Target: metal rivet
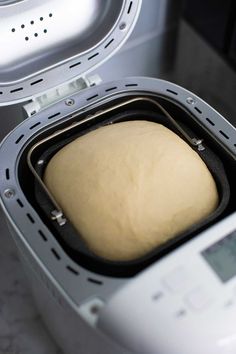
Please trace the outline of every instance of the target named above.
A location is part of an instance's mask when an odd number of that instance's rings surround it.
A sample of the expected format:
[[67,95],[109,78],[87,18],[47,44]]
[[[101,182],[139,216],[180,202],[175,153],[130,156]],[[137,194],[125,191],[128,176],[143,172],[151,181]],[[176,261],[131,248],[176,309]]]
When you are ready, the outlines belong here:
[[90,308],[90,312],[95,315],[98,313],[100,308],[98,307],[100,306],[94,305]]
[[71,106],[75,104],[75,101],[72,99],[67,99],[65,102],[65,103],[67,106]]
[[120,30],[124,30],[126,27],[126,23],[121,23],[119,27]]
[[44,164],[44,160],[40,160],[37,162],[37,166],[38,164],[39,166]]
[[9,199],[15,196],[15,191],[12,189],[6,189],[4,192],[4,196]]
[[201,139],[193,138],[192,141],[195,147],[196,146],[198,149],[198,151],[204,151],[205,149],[205,147],[203,145],[203,139]]
[[192,105],[196,103],[195,99],[191,97],[188,97],[186,101],[188,104],[192,104]]

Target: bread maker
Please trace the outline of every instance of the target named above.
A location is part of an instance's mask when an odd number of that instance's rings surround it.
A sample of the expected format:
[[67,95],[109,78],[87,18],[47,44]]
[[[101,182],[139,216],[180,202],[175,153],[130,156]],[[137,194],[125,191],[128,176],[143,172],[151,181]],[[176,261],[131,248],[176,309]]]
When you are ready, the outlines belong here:
[[[221,354],[236,353],[236,233],[235,194],[236,158],[236,130],[229,122],[205,102],[184,88],[163,80],[149,77],[120,77],[114,80],[104,80],[96,72],[96,68],[116,52],[130,35],[145,6],[152,2],[137,0],[88,0],[81,5],[77,1],[49,0],[5,0],[0,2],[0,28],[2,47],[0,62],[0,105],[6,107],[19,103],[27,116],[3,141],[0,148],[0,200],[9,228],[30,281],[35,300],[45,322],[51,333],[66,354],[108,353],[199,354]],[[59,149],[75,138],[101,126],[144,116],[152,121],[161,122],[176,132],[205,160],[215,177],[220,197],[218,209],[210,218],[155,250],[147,256],[134,262],[108,262],[93,256],[79,240],[75,241],[73,228],[43,182],[42,173],[50,157]],[[116,74],[116,66],[110,66],[111,76]],[[140,59],[136,56],[132,58],[134,63]]]

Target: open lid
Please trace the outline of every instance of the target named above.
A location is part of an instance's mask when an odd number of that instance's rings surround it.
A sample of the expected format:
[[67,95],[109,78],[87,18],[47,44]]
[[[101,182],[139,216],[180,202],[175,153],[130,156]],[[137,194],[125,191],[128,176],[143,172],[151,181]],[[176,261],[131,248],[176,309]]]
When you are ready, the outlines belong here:
[[84,75],[108,59],[123,44],[130,34],[137,20],[142,0],[49,0],[0,0],[0,46],[1,50],[0,61],[0,105],[7,105],[27,100],[48,90],[74,80],[78,77]]

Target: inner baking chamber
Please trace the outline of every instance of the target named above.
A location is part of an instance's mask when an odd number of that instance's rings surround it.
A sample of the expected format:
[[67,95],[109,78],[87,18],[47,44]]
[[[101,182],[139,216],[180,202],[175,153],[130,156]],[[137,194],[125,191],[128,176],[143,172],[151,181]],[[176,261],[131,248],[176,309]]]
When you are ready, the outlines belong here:
[[[45,167],[52,156],[64,146],[80,136],[105,125],[130,120],[144,119],[163,124],[184,138],[176,128],[158,108],[146,99],[135,100],[129,104],[123,106],[123,102],[127,101],[127,97],[112,100],[112,103],[101,104],[99,108],[101,113],[91,118],[92,114],[98,111],[97,107],[86,113],[79,114],[58,126],[49,129],[35,139],[24,151],[20,159],[18,173],[20,183],[26,197],[70,257],[80,265],[97,273],[115,276],[127,277],[135,274],[169,252],[195,236],[208,227],[233,212],[236,208],[236,191],[234,181],[236,174],[236,165],[234,160],[218,142],[199,123],[194,116],[173,101],[169,101],[164,97],[150,97],[159,103],[192,138],[204,139],[205,151],[201,156],[207,165],[215,179],[220,197],[220,203],[216,211],[202,222],[193,226],[189,229],[158,247],[143,257],[136,260],[121,262],[108,261],[97,256],[90,251],[81,237],[68,220],[64,226],[59,226],[57,222],[51,220],[50,214],[54,207],[50,199],[40,185],[27,164],[27,156],[31,148],[37,143],[37,147],[30,156],[31,161],[38,176],[42,178]],[[60,129],[60,134],[53,134]],[[39,160],[45,163],[37,164]]]

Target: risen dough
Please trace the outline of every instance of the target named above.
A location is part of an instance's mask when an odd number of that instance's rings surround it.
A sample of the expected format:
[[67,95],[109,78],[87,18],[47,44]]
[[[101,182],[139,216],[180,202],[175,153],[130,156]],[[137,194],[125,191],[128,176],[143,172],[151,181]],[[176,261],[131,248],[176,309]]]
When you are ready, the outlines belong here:
[[123,261],[134,259],[147,253],[154,248],[203,219],[216,209],[218,202],[218,194],[214,180],[205,164],[195,151],[177,135],[162,125],[146,121],[130,121],[103,127],[93,131],[75,140],[60,150],[49,162],[44,177],[45,182],[67,217],[80,233],[90,249],[96,254],[106,259]]

